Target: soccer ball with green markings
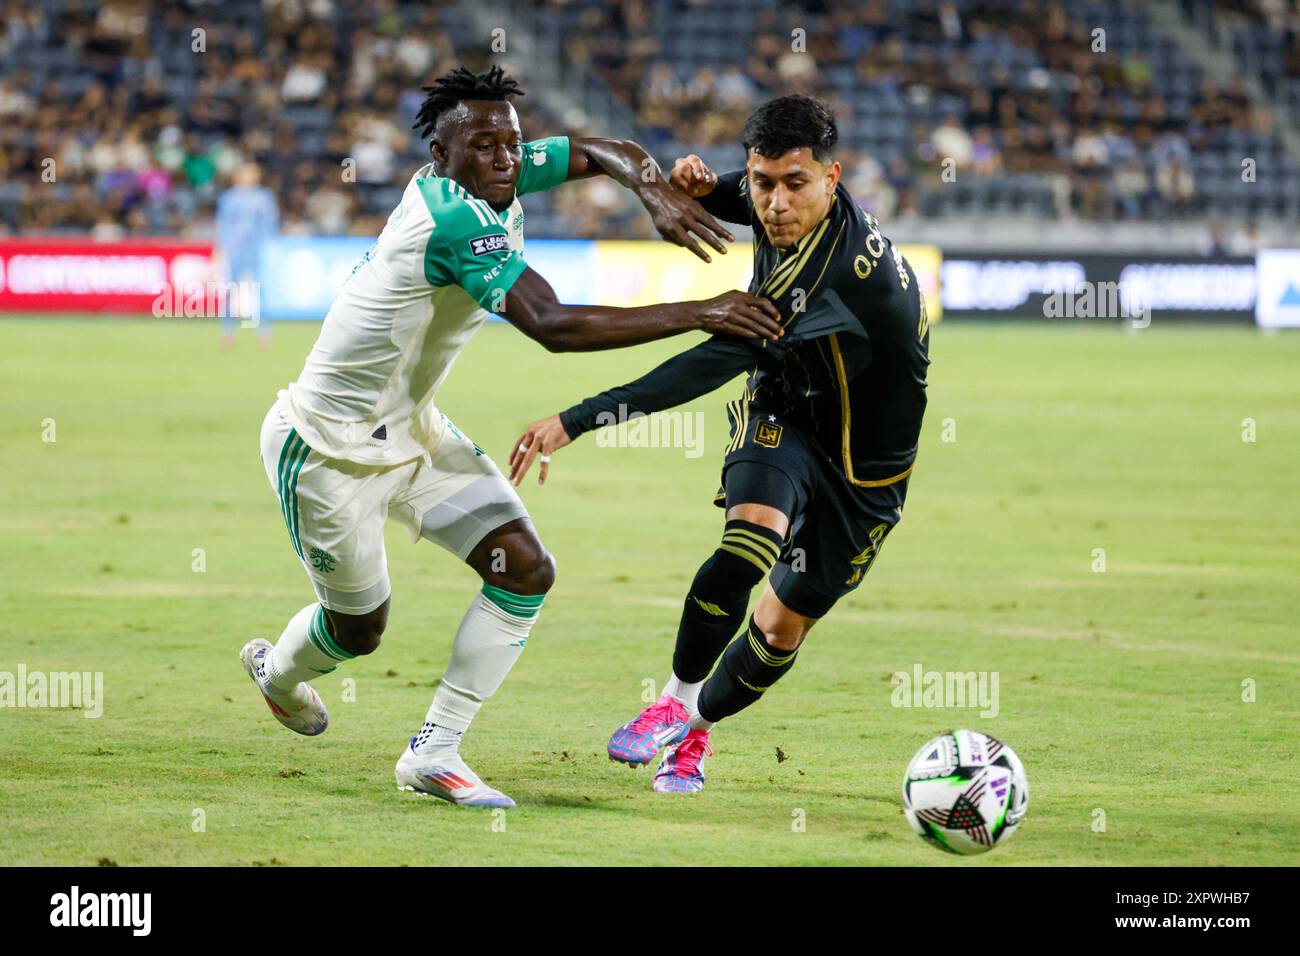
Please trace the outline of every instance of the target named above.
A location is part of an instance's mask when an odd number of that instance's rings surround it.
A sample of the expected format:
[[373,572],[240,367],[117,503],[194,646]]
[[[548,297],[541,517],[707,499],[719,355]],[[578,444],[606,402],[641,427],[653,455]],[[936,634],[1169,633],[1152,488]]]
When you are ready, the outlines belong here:
[[1029,793],[1024,767],[1010,747],[987,735],[969,730],[956,730],[927,741],[910,762],[903,785],[904,812],[912,828],[930,844],[947,851],[965,855],[981,854],[1008,841],[1027,813]]

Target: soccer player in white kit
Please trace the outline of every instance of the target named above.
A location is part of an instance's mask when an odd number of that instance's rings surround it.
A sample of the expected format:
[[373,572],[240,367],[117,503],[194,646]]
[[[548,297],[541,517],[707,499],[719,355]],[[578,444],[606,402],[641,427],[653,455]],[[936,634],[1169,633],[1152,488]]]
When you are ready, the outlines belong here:
[[496,691],[520,654],[554,578],[554,565],[515,491],[488,456],[436,409],[433,399],[458,354],[492,310],[553,352],[624,347],[691,330],[774,339],[781,334],[776,311],[767,300],[734,290],[709,300],[633,308],[564,305],[522,257],[524,216],[517,195],[602,173],[636,192],[662,235],[708,260],[696,237],[723,253],[730,234],[690,198],[674,189],[641,147],[628,141],[558,137],[524,143],[511,97],[523,94],[516,82],[495,66],[483,75],[458,68],[431,85],[415,124],[430,141],[433,161],[416,172],[380,235],[340,289],[298,380],[280,393],[261,426],[261,456],[295,550],[312,583],[317,599],[294,615],[275,644],[255,638],[241,650],[241,660],[279,722],[301,734],[318,735],[328,726],[328,711],[309,681],[379,647],[391,601],[382,526],[392,516],[412,535],[437,543],[470,565],[483,580],[454,637],[451,657],[423,724],[396,764],[396,784],[467,806],[513,807],[511,798],[483,783],[458,754],[461,738],[485,700]]

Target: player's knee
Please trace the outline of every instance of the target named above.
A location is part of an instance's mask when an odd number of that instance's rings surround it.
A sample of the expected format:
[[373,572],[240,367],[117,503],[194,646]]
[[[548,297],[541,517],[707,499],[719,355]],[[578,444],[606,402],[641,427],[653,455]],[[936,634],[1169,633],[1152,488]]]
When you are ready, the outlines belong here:
[[527,519],[511,522],[495,530],[478,544],[466,560],[488,585],[522,595],[544,594],[553,586],[556,573],[555,562]]
[[755,609],[754,624],[761,633],[766,644],[778,652],[787,653],[798,649],[806,638],[815,621],[805,617],[788,612],[784,613],[773,612],[766,599]]
[[347,653],[359,656],[371,654],[378,649],[387,623],[389,603],[385,602],[382,606],[365,615],[346,615],[330,612],[329,619],[335,642]]
[[775,650],[787,653],[798,649],[806,638],[808,630],[794,626],[788,627],[766,628],[762,629],[764,640],[767,645]]
[[547,593],[553,585],[556,577],[556,567],[553,557],[540,541],[535,541],[508,557],[498,581],[488,582],[518,594],[534,595]]
[[[726,514],[728,521],[738,520],[763,527],[777,534],[784,535],[790,524],[788,513],[794,510],[793,495],[793,488],[788,477],[777,471],[777,476],[786,485],[790,485],[790,502],[782,501],[781,507],[753,502],[739,503],[728,508]],[[778,500],[778,495],[768,494],[774,500]]]
[[520,593],[533,594],[543,594],[548,592],[554,584],[556,576],[556,565],[553,557],[547,549],[539,544],[540,553],[529,562],[526,570],[527,580],[521,583]]

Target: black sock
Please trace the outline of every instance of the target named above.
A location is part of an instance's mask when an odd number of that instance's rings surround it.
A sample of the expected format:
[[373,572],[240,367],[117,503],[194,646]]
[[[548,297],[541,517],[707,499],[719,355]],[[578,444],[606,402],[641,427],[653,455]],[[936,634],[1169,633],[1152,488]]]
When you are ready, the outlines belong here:
[[769,645],[751,616],[747,630],[726,648],[720,665],[701,690],[698,705],[700,717],[713,723],[733,715],[758,700],[764,692],[792,667],[798,651],[783,651]]
[[777,532],[747,521],[733,520],[727,522],[719,549],[699,568],[684,603],[673,659],[673,672],[682,682],[695,683],[704,680],[722,652],[742,624],[752,588],[766,577],[780,552],[784,540]]

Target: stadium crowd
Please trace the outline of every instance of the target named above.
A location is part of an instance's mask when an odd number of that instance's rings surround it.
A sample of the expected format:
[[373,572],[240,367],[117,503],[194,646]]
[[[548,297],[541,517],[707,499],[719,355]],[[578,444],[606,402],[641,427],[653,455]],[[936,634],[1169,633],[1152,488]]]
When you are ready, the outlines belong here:
[[[1221,86],[1209,80],[1145,19],[1115,0],[1066,4],[1044,0],[868,0],[850,5],[808,0],[798,7],[769,0],[538,0],[564,38],[563,56],[603,80],[634,116],[638,133],[662,162],[692,148],[720,166],[739,166],[738,132],[749,109],[773,92],[806,91],[828,99],[840,118],[850,189],[884,219],[1009,211],[1041,218],[1170,218],[1212,212],[1239,219],[1297,212],[1300,171],[1286,156],[1271,116],[1240,79]],[[409,127],[425,81],[463,62],[484,67],[464,13],[451,3],[321,0],[101,0],[8,1],[0,15],[0,232],[209,236],[218,194],[236,170],[252,159],[279,200],[283,231],[290,234],[375,234],[425,152]],[[598,180],[582,185],[579,202],[532,198],[533,235],[640,237],[650,226],[617,188]],[[580,132],[544,114],[534,98],[521,103],[528,133]],[[1283,21],[1281,71],[1300,72],[1294,6]],[[1228,11],[1267,17],[1288,0],[1235,0]],[[1246,155],[1258,161],[1261,189],[1241,189],[1241,162]],[[1112,24],[1098,49],[1094,23]]]

